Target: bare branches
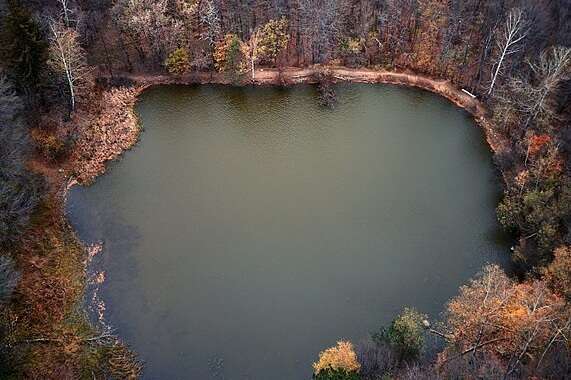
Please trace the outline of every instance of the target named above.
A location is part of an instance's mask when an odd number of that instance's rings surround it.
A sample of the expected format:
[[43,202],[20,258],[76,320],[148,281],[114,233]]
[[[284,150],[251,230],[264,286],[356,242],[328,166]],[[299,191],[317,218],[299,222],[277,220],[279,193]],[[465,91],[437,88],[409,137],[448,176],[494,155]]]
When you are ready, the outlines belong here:
[[547,101],[549,97],[558,87],[564,80],[568,79],[570,75],[571,55],[571,48],[557,46],[549,49],[542,52],[537,63],[530,63],[530,66],[535,74],[537,79],[537,86],[527,86],[526,91],[528,100],[527,104],[523,104],[524,111],[528,114],[531,119],[535,119],[542,115],[549,117],[553,117],[554,111]]
[[547,82],[551,86],[556,86],[563,80],[567,79],[570,75],[571,53],[571,47],[556,46],[542,52],[537,63],[530,63],[531,68],[538,77],[544,78],[543,80]]
[[497,342],[504,339],[505,338],[494,338],[496,339],[491,339],[481,343],[476,344],[466,349],[455,356],[454,357],[446,358],[446,360],[445,361],[441,363],[441,365],[446,363],[447,362],[455,360],[469,353],[474,352],[478,349]]
[[301,16],[301,31],[304,36],[307,36],[312,48],[313,62],[322,62],[327,60],[332,52],[333,48],[337,43],[337,39],[340,32],[340,26],[339,13],[341,0],[300,0],[299,4]]
[[556,118],[556,110],[552,103],[552,96],[555,94],[561,83],[568,79],[571,73],[571,48],[556,46],[543,51],[537,60],[528,62],[533,74],[531,78],[520,76],[516,76],[510,79],[508,83],[510,98],[503,97],[502,101],[512,103],[525,118],[525,126],[529,125],[530,121],[542,122],[541,125],[549,125],[546,122]]
[[199,14],[200,22],[204,29],[201,34],[201,38],[207,41],[212,47],[220,37],[222,31],[220,18],[219,11],[215,4],[213,0],[206,0],[202,2],[199,10]]
[[503,66],[505,59],[510,55],[514,54],[522,49],[521,43],[527,35],[529,31],[527,22],[524,13],[519,8],[515,8],[510,10],[497,42],[500,53],[495,64],[495,68],[489,89],[488,94],[492,93],[498,76]]
[[91,70],[87,64],[85,52],[79,43],[79,36],[76,30],[65,26],[62,22],[56,22],[49,19],[48,24],[50,32],[50,59],[49,63],[53,70],[64,77],[69,91],[71,111],[75,110],[77,91],[86,85],[89,81]]
[[70,0],[58,0],[59,3],[61,7],[61,16],[66,27],[71,27],[71,23],[76,20],[72,20],[73,12],[73,11],[70,6]]
[[172,17],[169,11],[169,0],[118,0],[114,7],[115,21],[122,30],[133,40],[141,59],[144,59],[145,47],[149,49],[155,58],[155,62],[162,62],[166,52],[174,50],[178,42],[183,36],[183,26],[181,21]]

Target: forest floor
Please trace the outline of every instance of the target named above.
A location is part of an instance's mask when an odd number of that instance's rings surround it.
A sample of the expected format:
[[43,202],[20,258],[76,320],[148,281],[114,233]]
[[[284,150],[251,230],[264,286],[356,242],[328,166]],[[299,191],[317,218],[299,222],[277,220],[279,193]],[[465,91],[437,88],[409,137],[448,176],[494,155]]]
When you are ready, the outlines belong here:
[[[32,378],[73,378],[82,372],[81,363],[96,361],[93,357],[101,357],[90,345],[93,334],[101,333],[86,325],[87,321],[81,314],[84,289],[89,278],[88,268],[89,256],[87,247],[82,247],[65,216],[65,200],[68,189],[75,184],[88,184],[105,171],[108,161],[116,159],[138,141],[140,130],[134,108],[138,96],[146,89],[154,85],[174,84],[292,85],[300,83],[315,83],[321,74],[333,80],[360,83],[383,83],[415,87],[439,94],[473,115],[477,124],[482,127],[489,146],[496,153],[509,148],[507,140],[495,131],[488,119],[486,109],[482,103],[447,81],[409,73],[399,73],[366,69],[357,69],[335,66],[313,66],[308,68],[256,69],[254,82],[248,72],[237,82],[220,73],[203,72],[180,76],[171,76],[162,74],[102,73],[97,74],[99,88],[78,107],[71,120],[58,124],[54,133],[58,136],[74,133],[76,139],[71,151],[64,159],[53,161],[40,155],[31,162],[31,166],[46,177],[49,189],[49,203],[31,228],[24,250],[41,253],[20,255],[22,272],[21,300],[24,307],[20,311],[28,315],[15,339],[21,341],[38,340],[30,348],[30,355],[35,359],[25,373]],[[112,339],[106,343],[117,348]],[[32,313],[42,317],[34,319]],[[93,378],[98,372],[92,369]],[[120,357],[127,355],[121,350]]]

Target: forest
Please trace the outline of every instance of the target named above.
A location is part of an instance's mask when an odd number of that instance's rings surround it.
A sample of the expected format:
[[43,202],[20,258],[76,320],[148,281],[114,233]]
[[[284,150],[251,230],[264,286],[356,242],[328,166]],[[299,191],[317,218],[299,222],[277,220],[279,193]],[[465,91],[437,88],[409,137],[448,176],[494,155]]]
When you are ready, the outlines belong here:
[[0,378],[139,378],[145,367],[136,354],[110,331],[102,331],[88,321],[83,304],[90,250],[79,242],[63,214],[64,195],[72,180],[88,184],[104,171],[105,162],[137,142],[136,117],[130,112],[143,83],[151,78],[194,83],[254,84],[270,72],[275,85],[288,86],[295,70],[312,69],[311,82],[318,83],[327,104],[336,96],[328,85],[336,81],[333,68],[399,73],[446,81],[456,89],[466,91],[483,111],[474,113],[485,130],[504,193],[496,209],[499,223],[514,238],[510,256],[515,272],[507,274],[497,265],[486,266],[448,301],[440,321],[431,321],[411,304],[388,325],[358,344],[344,341],[322,351],[313,366],[314,379],[500,379],[533,378],[560,379],[571,377],[571,58],[571,2],[562,0],[127,0],[0,0]]

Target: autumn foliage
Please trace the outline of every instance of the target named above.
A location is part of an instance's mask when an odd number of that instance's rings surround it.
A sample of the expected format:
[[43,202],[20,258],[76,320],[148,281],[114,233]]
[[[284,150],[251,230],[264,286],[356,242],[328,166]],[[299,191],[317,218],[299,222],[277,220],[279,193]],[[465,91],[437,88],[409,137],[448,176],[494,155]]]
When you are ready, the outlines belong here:
[[359,372],[360,366],[352,343],[347,341],[339,341],[336,346],[326,349],[319,354],[319,360],[313,364],[314,374],[317,375],[323,371],[329,370],[349,372]]
[[540,152],[542,148],[546,146],[553,139],[548,135],[544,134],[540,134],[538,135],[534,135],[529,138],[529,144],[528,151],[529,155],[534,156],[535,156]]
[[243,71],[243,59],[240,47],[241,47],[241,42],[238,35],[229,33],[231,34],[226,34],[222,40],[216,44],[213,56],[216,69],[221,72],[226,72],[234,74]]
[[186,48],[178,48],[171,53],[170,53],[165,62],[165,65],[170,74],[181,75],[186,73],[190,68],[190,59],[188,51]]
[[508,277],[496,264],[485,267],[482,274],[460,289],[460,294],[449,302],[446,313],[445,323],[448,345],[445,351],[440,354],[439,365],[445,367],[450,362],[469,354],[483,361],[496,363],[504,373],[510,375],[525,368],[538,368],[548,353],[565,345],[565,334],[569,333],[571,312],[561,296],[557,295],[541,281],[535,280],[518,283]]
[[565,297],[569,303],[571,300],[571,246],[562,246],[555,249],[553,261],[545,268],[541,271],[546,282],[552,291]]

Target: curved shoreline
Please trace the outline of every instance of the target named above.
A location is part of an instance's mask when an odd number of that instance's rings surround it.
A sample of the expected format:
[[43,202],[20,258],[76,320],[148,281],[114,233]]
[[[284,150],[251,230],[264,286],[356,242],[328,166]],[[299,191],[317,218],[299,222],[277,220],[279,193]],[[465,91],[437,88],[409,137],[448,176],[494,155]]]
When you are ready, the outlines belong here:
[[[96,145],[97,153],[89,158],[86,167],[90,168],[86,172],[80,167],[74,167],[72,171],[80,175],[76,176],[78,183],[89,183],[106,170],[106,163],[119,157],[123,152],[136,144],[140,131],[137,125],[138,121],[134,111],[134,106],[139,95],[148,88],[159,85],[177,84],[184,85],[207,84],[237,85],[241,86],[252,85],[258,86],[267,85],[290,85],[317,82],[317,75],[325,73],[336,82],[387,84],[419,88],[440,95],[472,115],[476,124],[483,129],[486,142],[495,155],[507,149],[508,144],[505,138],[496,132],[488,118],[486,108],[483,103],[457,88],[448,80],[436,79],[420,75],[368,69],[355,69],[339,66],[326,66],[317,65],[307,68],[257,69],[255,73],[255,81],[245,78],[238,82],[231,82],[224,74],[215,72],[199,72],[181,76],[174,76],[159,74],[142,74],[118,73],[112,77],[105,75],[99,76],[99,80],[109,84],[103,86],[108,88],[103,95],[102,101],[109,92],[121,92],[122,99],[120,103],[122,110],[112,107],[116,117],[106,114],[104,109],[100,117],[110,120],[99,136],[92,136],[87,143]],[[113,82],[127,82],[133,85],[129,88],[112,86]],[[119,137],[118,141],[106,142],[109,136]],[[101,102],[103,108],[107,105]]]

